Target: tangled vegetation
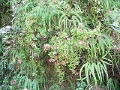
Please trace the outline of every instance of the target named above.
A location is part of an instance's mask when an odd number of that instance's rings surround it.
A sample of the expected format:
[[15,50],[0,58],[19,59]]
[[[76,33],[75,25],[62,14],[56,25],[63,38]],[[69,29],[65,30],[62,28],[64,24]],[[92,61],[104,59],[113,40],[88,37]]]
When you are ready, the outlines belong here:
[[2,90],[100,90],[119,90],[120,80],[120,37],[120,2],[116,0],[11,0],[10,3],[14,12],[14,17],[12,20],[12,27],[9,32],[8,32],[0,38],[1,43],[0,46],[1,47],[0,54],[0,83]]
[[0,0],[0,28],[6,25],[10,25],[11,24],[10,20],[11,22],[12,14],[12,10],[10,8],[10,2],[7,1],[9,0]]

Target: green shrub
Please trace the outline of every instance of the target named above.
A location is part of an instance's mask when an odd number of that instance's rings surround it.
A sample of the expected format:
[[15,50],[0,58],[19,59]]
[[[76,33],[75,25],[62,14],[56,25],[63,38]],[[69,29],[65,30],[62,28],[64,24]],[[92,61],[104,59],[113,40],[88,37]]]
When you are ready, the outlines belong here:
[[[80,83],[78,81],[76,90],[85,90],[85,88],[90,86],[105,85],[108,80],[108,87],[111,88],[113,84],[109,84],[109,78],[108,67],[114,65],[119,65],[118,61],[119,56],[114,56],[116,52],[116,47],[120,46],[118,41],[119,39],[119,9],[116,8],[119,7],[119,3],[114,0],[73,0],[75,1],[69,0],[29,0],[21,1],[12,0],[10,4],[15,6],[14,17],[12,21],[13,27],[10,32],[7,39],[9,42],[12,41],[3,61],[7,61],[5,63],[8,69],[9,73],[4,80],[3,84],[5,88],[16,89],[21,89],[38,90],[45,89],[48,83],[52,77],[54,81],[57,81],[61,86],[64,81],[68,81],[70,85],[69,89],[75,89],[75,84],[76,82],[71,79],[67,78],[69,71],[71,76],[72,75],[76,77],[76,80],[79,76]],[[56,89],[60,89],[60,86],[57,84],[53,84],[50,88],[50,90]],[[117,18],[112,18],[115,16]],[[4,71],[3,69],[0,71]],[[9,84],[12,83],[12,85]],[[116,15],[117,12],[117,17]]]

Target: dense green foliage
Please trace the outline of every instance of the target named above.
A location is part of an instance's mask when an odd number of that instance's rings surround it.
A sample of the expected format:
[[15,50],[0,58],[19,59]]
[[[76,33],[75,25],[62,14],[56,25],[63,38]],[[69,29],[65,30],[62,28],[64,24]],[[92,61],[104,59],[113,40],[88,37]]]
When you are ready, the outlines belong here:
[[[0,83],[3,90],[65,90],[92,90],[89,88],[98,88],[112,90],[119,90],[120,79],[118,75],[116,78],[115,74],[119,75],[120,71],[120,59],[119,61],[120,55],[120,37],[119,39],[120,33],[120,3],[116,0],[24,0],[26,1],[18,0],[13,0],[9,3],[14,6],[14,17],[12,21],[12,27],[10,31],[6,35],[6,40],[2,41],[1,47],[3,47],[0,57],[1,73],[0,77],[1,79]],[[9,46],[6,46],[6,43],[9,43]],[[65,87],[64,82],[66,85]]]
[[10,7],[10,3],[9,0],[0,0],[0,28],[6,25],[10,25],[11,24],[10,20],[11,22],[12,15],[12,11]]

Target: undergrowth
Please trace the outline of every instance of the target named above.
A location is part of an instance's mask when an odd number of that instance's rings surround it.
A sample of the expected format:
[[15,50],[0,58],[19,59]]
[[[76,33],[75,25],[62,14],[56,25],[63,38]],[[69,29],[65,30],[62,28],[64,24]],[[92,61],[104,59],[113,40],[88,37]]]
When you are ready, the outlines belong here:
[[[10,3],[14,6],[13,10],[14,17],[12,20],[12,27],[9,32],[8,32],[3,36],[6,36],[4,40],[3,38],[0,39],[2,43],[0,44],[2,48],[0,51],[0,57],[1,73],[0,77],[1,79],[0,83],[3,90],[65,90],[89,90],[97,88],[101,88],[98,86],[103,86],[100,90],[107,88],[110,90],[119,90],[119,83],[120,77],[119,79],[114,75],[116,74],[119,75],[120,71],[119,63],[120,51],[119,45],[120,41],[119,37],[120,35],[120,13],[119,15],[120,9],[119,10],[120,5],[119,2],[114,0],[53,0],[16,0],[11,0]],[[110,74],[109,71],[110,68],[114,69],[116,67],[117,71],[112,70],[110,71],[115,72],[115,74]],[[68,78],[68,76],[73,76],[73,78]],[[65,87],[64,83],[67,85]]]

